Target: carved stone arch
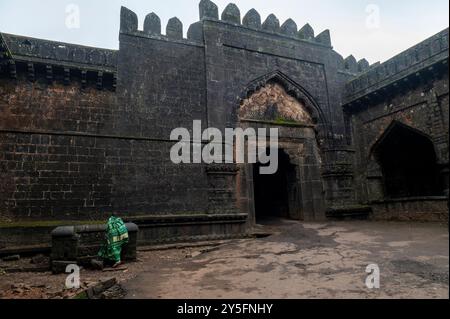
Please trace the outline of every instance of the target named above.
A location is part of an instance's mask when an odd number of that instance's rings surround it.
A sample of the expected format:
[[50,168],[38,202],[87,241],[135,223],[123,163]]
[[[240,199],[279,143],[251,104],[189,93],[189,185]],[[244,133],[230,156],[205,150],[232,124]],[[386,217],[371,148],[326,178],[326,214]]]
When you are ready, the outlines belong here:
[[310,94],[300,85],[291,79],[286,75],[279,71],[274,71],[258,78],[249,83],[243,91],[239,99],[238,107],[240,108],[236,112],[237,117],[239,117],[239,111],[244,101],[269,84],[279,84],[286,92],[286,93],[294,98],[302,104],[311,117],[313,125],[315,125],[315,129],[319,136],[325,138],[327,130],[329,126],[325,116],[318,104]]
[[[325,216],[325,197],[324,186],[321,173],[322,161],[322,143],[326,138],[329,126],[325,117],[317,102],[303,87],[278,70],[252,80],[242,92],[231,114],[236,125],[242,129],[278,127],[278,146],[270,146],[270,152],[277,151],[279,157],[278,168],[273,178],[267,177],[258,171],[258,166],[262,163],[242,165],[237,177],[239,184],[246,187],[238,187],[243,191],[238,196],[240,202],[250,215],[250,221],[255,221],[256,216],[270,206],[266,201],[273,201],[280,204],[288,218],[299,220],[323,220]],[[262,144],[262,148],[267,148],[267,144]],[[283,198],[277,196],[284,193]]]

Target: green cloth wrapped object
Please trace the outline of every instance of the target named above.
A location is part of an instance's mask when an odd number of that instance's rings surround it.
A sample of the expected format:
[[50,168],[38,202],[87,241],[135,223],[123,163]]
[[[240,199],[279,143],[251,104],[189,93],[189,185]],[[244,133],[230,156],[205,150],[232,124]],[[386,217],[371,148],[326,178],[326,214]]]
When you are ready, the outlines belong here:
[[109,219],[107,223],[106,234],[106,242],[100,250],[98,254],[101,257],[105,259],[111,260],[117,263],[121,261],[121,254],[122,246],[128,243],[129,238],[128,235],[128,231],[122,219],[121,218],[112,216]]

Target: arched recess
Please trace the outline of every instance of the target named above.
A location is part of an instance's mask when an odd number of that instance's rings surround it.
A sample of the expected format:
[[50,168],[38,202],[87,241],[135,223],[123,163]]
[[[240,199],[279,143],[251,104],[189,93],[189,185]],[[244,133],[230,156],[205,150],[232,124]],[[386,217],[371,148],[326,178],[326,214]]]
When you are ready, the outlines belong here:
[[[283,213],[274,211],[274,215],[300,220],[323,220],[325,207],[321,171],[321,165],[322,161],[320,151],[321,139],[325,140],[328,125],[325,117],[319,106],[308,92],[281,72],[275,71],[254,80],[244,89],[235,112],[236,117],[235,122],[237,126],[244,129],[251,128],[279,128],[279,143],[276,151],[284,157],[281,168],[287,176],[283,177],[266,178],[255,175],[255,166],[246,164],[239,168],[238,187],[241,208],[251,216],[251,220],[255,221],[257,213],[255,191],[261,191],[260,185],[254,185],[259,181],[271,180],[275,182],[279,180],[289,181],[288,183],[280,182],[280,188],[287,189],[288,196],[287,203],[288,211]],[[271,205],[265,202],[266,207]],[[262,213],[272,215],[267,212]]]
[[392,198],[402,198],[426,196],[436,196],[441,195],[441,187],[435,147],[430,137],[422,132],[398,121],[393,121],[377,141],[372,146],[369,154],[371,159],[376,162],[368,167],[378,167],[382,177],[383,197],[387,199]]

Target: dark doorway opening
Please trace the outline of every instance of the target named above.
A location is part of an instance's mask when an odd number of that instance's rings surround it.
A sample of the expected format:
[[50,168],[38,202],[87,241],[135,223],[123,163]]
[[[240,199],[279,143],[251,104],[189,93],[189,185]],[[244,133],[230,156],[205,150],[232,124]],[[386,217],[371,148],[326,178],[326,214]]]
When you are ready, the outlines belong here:
[[438,169],[435,150],[433,144],[429,138],[421,133],[401,123],[394,123],[387,131],[377,144],[374,150],[374,153],[382,169],[385,188],[385,194],[387,198],[396,198],[440,195],[440,190]]
[[[293,205],[290,201],[291,196],[296,179],[295,167],[290,162],[289,156],[282,150],[278,150],[278,170],[275,174],[269,175],[265,175],[260,173],[261,164],[256,164],[253,166],[255,214],[257,223],[258,222],[275,218],[291,218],[291,210]],[[276,152],[277,150],[271,150]]]

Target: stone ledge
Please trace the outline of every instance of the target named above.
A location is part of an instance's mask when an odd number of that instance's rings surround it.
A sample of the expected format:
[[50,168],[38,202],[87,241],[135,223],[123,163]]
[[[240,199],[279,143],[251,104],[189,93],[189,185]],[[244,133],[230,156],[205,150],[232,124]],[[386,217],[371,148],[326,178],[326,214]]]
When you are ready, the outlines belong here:
[[347,206],[335,207],[331,207],[326,210],[326,217],[330,219],[368,219],[372,213],[372,209],[370,206],[360,205],[353,206]]
[[153,246],[155,250],[159,250],[156,248],[160,245],[172,245],[176,246],[177,243],[184,243],[188,242],[192,243],[203,242],[218,241],[225,240],[238,239],[255,238],[251,235],[246,233],[240,233],[242,234],[216,235],[202,235],[184,236],[165,238],[160,238],[148,241],[141,243],[141,245],[149,246]]
[[0,249],[0,258],[6,256],[17,254],[21,256],[28,256],[35,255],[40,253],[45,254],[49,254],[51,251],[51,246],[48,244],[44,245],[38,245],[20,246],[16,246],[4,248]]
[[241,238],[245,235],[246,230],[247,214],[203,214],[201,215],[167,216],[152,216],[128,219],[131,220],[138,225],[140,229],[138,239],[138,245],[153,245],[183,242],[193,242],[211,240]]
[[415,197],[409,197],[399,198],[387,199],[375,201],[370,202],[370,204],[382,204],[389,203],[406,202],[421,201],[419,202],[428,201],[447,201],[450,199],[446,196],[419,196]]
[[[140,228],[138,245],[147,244],[149,237],[153,239],[158,234],[164,237],[161,242],[197,241],[203,238],[210,239],[207,235],[216,236],[225,236],[224,232],[229,231],[234,232],[231,236],[244,233],[248,215],[244,214],[189,214],[187,215],[163,215],[145,216],[123,217],[124,221],[134,223]],[[52,232],[56,232],[62,238],[69,238],[77,231],[87,235],[104,230],[106,221],[93,221],[94,225],[83,226],[87,221],[82,222],[70,221],[26,221],[13,223],[9,225],[3,224],[0,229],[1,234],[0,239],[0,254],[9,255],[14,253],[18,253],[30,255],[38,253],[49,253],[51,249]],[[181,227],[187,236],[180,239],[176,232],[177,227]],[[36,243],[36,245],[30,246],[30,242]],[[59,230],[55,230],[58,226]]]
[[192,215],[156,215],[152,216],[132,217],[124,218],[124,220],[132,222],[138,225],[145,225],[149,226],[164,223],[170,223],[170,225],[189,224],[201,222],[205,222],[210,223],[228,221],[245,222],[247,218],[248,214],[200,214],[196,215],[194,214]]
[[[86,233],[103,232],[107,229],[105,224],[100,225],[88,225],[66,226],[61,226],[54,229],[51,233],[52,237],[64,237],[73,236],[79,233]],[[126,223],[126,226],[129,232],[137,232],[139,229],[137,225],[132,223]]]

